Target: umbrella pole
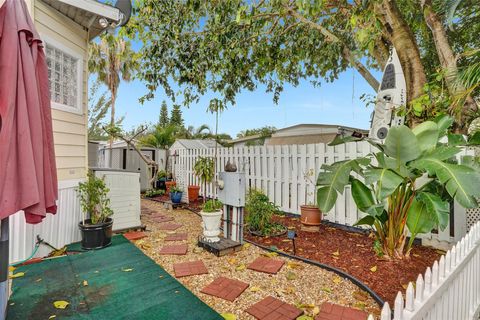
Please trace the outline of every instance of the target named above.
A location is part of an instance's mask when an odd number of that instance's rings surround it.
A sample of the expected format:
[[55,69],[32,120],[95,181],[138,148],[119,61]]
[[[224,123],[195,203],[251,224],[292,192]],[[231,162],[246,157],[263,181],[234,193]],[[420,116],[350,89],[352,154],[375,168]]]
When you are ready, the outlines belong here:
[[9,252],[9,218],[7,217],[1,220],[0,231],[0,294],[0,320],[4,320],[6,317],[6,310],[8,299],[8,274]]

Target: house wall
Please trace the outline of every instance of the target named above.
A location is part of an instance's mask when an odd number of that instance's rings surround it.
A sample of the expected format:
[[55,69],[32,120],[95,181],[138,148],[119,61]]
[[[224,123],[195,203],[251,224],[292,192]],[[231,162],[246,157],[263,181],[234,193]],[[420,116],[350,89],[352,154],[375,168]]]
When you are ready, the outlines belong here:
[[59,110],[52,106],[52,115],[58,179],[58,181],[85,178],[88,165],[87,120],[87,87],[88,76],[87,72],[88,52],[88,32],[74,22],[42,2],[38,0],[29,0],[34,3],[34,11],[33,16],[37,30],[42,38],[51,39],[72,51],[83,57],[82,106],[82,112],[80,114]]

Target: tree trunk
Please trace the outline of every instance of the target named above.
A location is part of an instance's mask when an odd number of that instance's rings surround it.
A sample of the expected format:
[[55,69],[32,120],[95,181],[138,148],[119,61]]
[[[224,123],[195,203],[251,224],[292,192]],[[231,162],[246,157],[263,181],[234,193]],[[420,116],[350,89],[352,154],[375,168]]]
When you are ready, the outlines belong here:
[[[390,39],[398,54],[403,71],[405,75],[407,90],[407,103],[419,97],[424,93],[423,88],[427,81],[425,71],[421,59],[419,49],[413,34],[400,12],[396,4],[395,0],[383,0],[382,6],[383,6],[384,17],[389,27],[388,30]],[[415,124],[419,119],[410,119]]]
[[[439,60],[442,67],[446,73],[445,79],[451,97],[455,97],[466,89],[459,85],[454,82],[458,77],[458,70],[456,57],[449,43],[447,35],[443,24],[441,20],[434,10],[432,6],[431,0],[423,0],[421,1],[424,17],[426,22],[431,31]],[[457,114],[457,126],[460,131],[466,133],[469,118],[479,109],[472,97],[468,96],[462,109]],[[455,114],[455,110],[450,110]]]

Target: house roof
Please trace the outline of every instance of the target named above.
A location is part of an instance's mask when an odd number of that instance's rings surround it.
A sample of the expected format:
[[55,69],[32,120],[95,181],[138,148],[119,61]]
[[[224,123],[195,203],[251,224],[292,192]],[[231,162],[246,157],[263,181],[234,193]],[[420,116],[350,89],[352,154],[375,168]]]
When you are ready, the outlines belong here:
[[313,133],[328,133],[342,130],[351,131],[357,131],[363,133],[368,134],[369,131],[364,129],[356,128],[345,126],[333,124],[299,124],[279,129],[271,137],[282,135],[287,132],[291,132],[292,133],[296,131],[300,133],[303,130],[307,130]]
[[259,134],[257,134],[255,135],[247,136],[230,140],[229,139],[228,143],[238,143],[252,141],[263,138],[265,138],[266,137]]
[[186,149],[190,149],[209,148],[215,148],[216,142],[215,140],[211,139],[177,139],[174,144],[171,148],[175,149],[177,148],[178,150],[178,145],[179,145]]
[[[124,18],[124,14],[117,8],[94,0],[41,0],[46,4],[58,11],[80,25],[88,29],[90,39],[93,39],[106,29],[113,26],[114,27],[120,24]],[[101,18],[105,18],[108,22],[108,25],[103,26],[99,23]]]

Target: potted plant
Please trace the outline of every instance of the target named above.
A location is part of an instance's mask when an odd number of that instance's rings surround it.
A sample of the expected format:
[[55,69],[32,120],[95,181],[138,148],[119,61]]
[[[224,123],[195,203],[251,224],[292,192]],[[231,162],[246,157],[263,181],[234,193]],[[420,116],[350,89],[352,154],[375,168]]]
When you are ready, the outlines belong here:
[[167,180],[165,183],[166,188],[166,192],[168,195],[171,191],[171,188],[176,186],[176,182],[173,180]]
[[215,175],[215,163],[213,158],[207,157],[199,157],[194,166],[194,174],[200,178],[204,185],[204,193],[203,202],[205,205],[206,197],[207,183],[208,183],[212,182]]
[[337,162],[331,165],[324,165],[317,181],[318,186],[317,197],[320,210],[327,212],[334,207],[338,194],[343,192],[346,185],[350,183],[353,198],[359,210],[367,214],[355,224],[372,226],[376,240],[374,246],[378,255],[388,259],[398,259],[409,257],[414,239],[418,234],[431,232],[433,228],[445,229],[449,222],[450,203],[454,200],[464,207],[470,208],[478,206],[477,199],[480,195],[478,184],[480,180],[480,171],[477,158],[464,156],[459,163],[455,156],[462,150],[457,146],[476,144],[474,136],[467,142],[462,135],[448,133],[448,129],[454,120],[447,116],[439,116],[433,121],[426,121],[411,129],[403,125],[390,128],[383,144],[369,140],[378,150],[364,157]]
[[[80,203],[84,216],[83,220],[79,222],[79,228],[81,232],[82,241],[81,242],[82,248],[87,250],[103,248],[111,244],[112,230],[113,221],[110,217],[113,213],[110,207],[110,200],[108,197],[109,190],[106,186],[104,180],[95,176],[93,172],[89,172],[87,178],[86,182],[79,183],[78,192]],[[85,215],[89,215],[87,219]]]
[[[301,212],[300,222],[302,223],[302,231],[319,231],[319,227],[321,223],[322,219],[322,213],[318,207],[312,202],[300,206]],[[315,184],[313,183],[312,178],[315,170],[311,169],[304,173],[304,178],[307,184],[311,185],[314,190]],[[310,196],[314,196],[313,192],[307,194]]]
[[170,198],[172,202],[172,203],[176,204],[180,203],[182,198],[183,192],[183,190],[175,186],[171,186],[173,187],[170,187]]
[[165,184],[167,180],[167,174],[165,170],[159,170],[157,174],[156,189],[165,190],[166,190],[166,184]]
[[220,230],[221,218],[223,213],[222,209],[223,205],[221,201],[212,199],[205,202],[200,213],[202,218],[203,234],[207,242],[216,242],[220,241],[219,234],[220,236]]
[[252,189],[248,192],[245,208],[247,214],[246,214],[245,220],[250,233],[257,236],[279,236],[283,234],[287,231],[287,228],[281,224],[273,221],[272,219],[274,214],[278,212],[277,206],[269,200],[268,196],[265,195],[262,190]]
[[191,202],[196,201],[199,197],[199,192],[200,186],[194,185],[189,185],[188,188],[188,196],[189,202]]

